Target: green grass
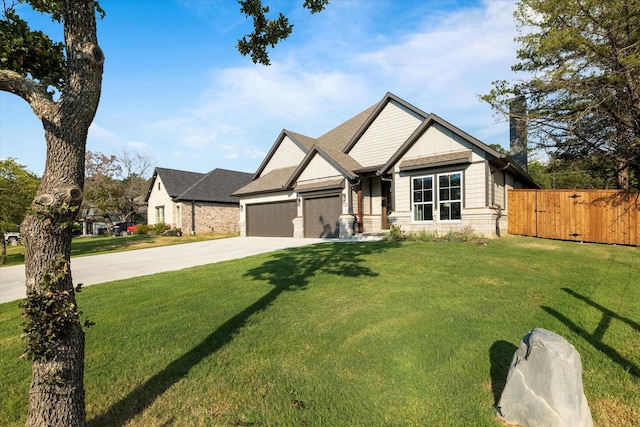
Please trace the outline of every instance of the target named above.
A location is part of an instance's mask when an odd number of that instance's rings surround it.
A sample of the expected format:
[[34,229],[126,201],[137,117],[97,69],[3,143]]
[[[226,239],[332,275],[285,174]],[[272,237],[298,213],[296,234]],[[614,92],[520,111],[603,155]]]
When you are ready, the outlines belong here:
[[[172,245],[186,243],[229,237],[233,235],[225,234],[206,234],[175,236],[160,236],[143,234],[141,235],[117,236],[99,236],[77,237],[72,240],[71,257],[101,254],[106,253],[148,248],[151,247]],[[24,245],[17,245],[15,246],[7,245],[7,257],[4,265],[8,266],[15,265],[24,264]]]
[[[535,327],[544,327],[566,337],[582,355],[584,388],[597,426],[629,426],[638,421],[640,400],[640,252],[638,248],[582,244],[517,237],[489,241],[487,245],[426,242],[323,243],[239,260],[89,287],[78,296],[82,311],[97,325],[87,330],[85,385],[89,426],[500,426],[492,406],[501,389],[513,354],[523,334]],[[29,362],[17,359],[21,352],[19,311],[16,303],[0,304],[0,426],[25,424],[30,374]]]

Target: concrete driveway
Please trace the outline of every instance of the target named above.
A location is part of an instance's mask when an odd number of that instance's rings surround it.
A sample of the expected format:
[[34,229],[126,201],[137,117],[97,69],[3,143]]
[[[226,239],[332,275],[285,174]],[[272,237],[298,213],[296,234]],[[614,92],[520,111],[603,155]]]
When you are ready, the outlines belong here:
[[[256,237],[237,237],[176,245],[90,256],[72,258],[71,265],[74,284],[81,283],[86,286],[117,280],[176,270],[250,256],[288,248],[309,245],[326,241],[322,239],[307,239]],[[18,300],[26,297],[24,265],[0,268],[0,303]]]

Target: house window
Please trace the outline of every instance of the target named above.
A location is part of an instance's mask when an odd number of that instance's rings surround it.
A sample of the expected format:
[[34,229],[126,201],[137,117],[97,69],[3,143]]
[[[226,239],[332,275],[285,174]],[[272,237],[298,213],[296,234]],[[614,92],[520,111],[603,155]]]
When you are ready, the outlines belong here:
[[162,183],[158,182],[158,189],[160,192],[161,188],[161,184]]
[[427,176],[425,177],[417,177],[412,180],[413,186],[412,190],[413,210],[413,221],[429,221],[433,220],[433,176]]
[[438,195],[439,219],[442,221],[461,220],[462,192],[462,177],[460,172],[444,174],[438,175]]
[[165,211],[164,206],[158,206],[155,208],[156,212],[156,223],[165,223]]

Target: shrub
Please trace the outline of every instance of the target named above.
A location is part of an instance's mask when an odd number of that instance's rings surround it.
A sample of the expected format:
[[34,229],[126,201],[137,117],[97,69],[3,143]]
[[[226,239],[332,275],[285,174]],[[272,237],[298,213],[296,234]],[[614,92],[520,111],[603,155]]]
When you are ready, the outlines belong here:
[[163,236],[182,236],[182,233],[181,228],[175,228],[175,227],[167,230],[162,233]]
[[438,236],[436,232],[429,232],[425,230],[422,230],[416,233],[409,233],[407,236],[407,240],[427,242],[431,242],[436,241],[438,240]]
[[151,231],[156,235],[162,235],[171,228],[168,224],[164,223],[158,223],[156,224],[151,226]]
[[150,233],[151,229],[151,228],[149,225],[145,224],[140,224],[136,226],[136,228],[133,234],[140,235],[145,235]]
[[475,233],[472,227],[466,226],[459,230],[449,230],[445,235],[440,235],[436,232],[431,232],[424,230],[417,232],[413,232],[407,233],[401,230],[401,227],[397,225],[392,225],[389,232],[385,238],[388,241],[400,241],[405,240],[427,242],[451,242],[484,244],[484,239]]
[[385,236],[385,240],[390,241],[401,241],[406,239],[406,234],[401,230],[401,226],[393,224],[390,226],[390,230],[389,233]]
[[474,241],[481,240],[479,236],[475,234],[473,228],[469,226],[466,226],[460,230],[456,231],[455,240],[460,241],[465,243],[469,243]]

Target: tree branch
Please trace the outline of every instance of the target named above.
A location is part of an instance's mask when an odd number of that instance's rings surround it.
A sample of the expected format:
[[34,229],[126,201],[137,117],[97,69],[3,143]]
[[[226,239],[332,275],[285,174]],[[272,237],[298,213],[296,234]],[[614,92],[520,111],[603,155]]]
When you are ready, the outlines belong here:
[[55,113],[56,105],[52,98],[52,95],[45,90],[42,86],[30,79],[16,72],[8,70],[0,70],[0,91],[5,91],[16,95],[28,102],[37,117],[42,120],[47,119],[51,120]]

